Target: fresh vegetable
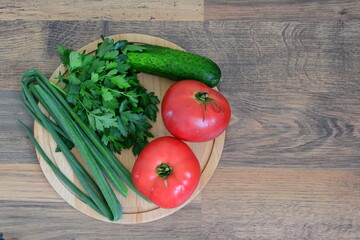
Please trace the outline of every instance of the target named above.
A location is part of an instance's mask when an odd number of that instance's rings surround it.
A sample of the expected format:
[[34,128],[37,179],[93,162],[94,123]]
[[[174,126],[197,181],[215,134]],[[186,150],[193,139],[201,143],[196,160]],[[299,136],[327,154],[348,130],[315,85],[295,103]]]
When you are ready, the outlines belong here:
[[[110,150],[104,146],[94,131],[89,128],[72,109],[58,89],[53,86],[44,75],[36,71],[32,70],[24,74],[21,81],[23,96],[22,102],[26,109],[34,119],[50,133],[56,142],[60,151],[64,154],[69,164],[79,180],[80,184],[84,187],[85,193],[81,190],[70,181],[52,162],[46,155],[28,128],[22,124],[41,155],[54,172],[73,193],[100,214],[113,221],[119,220],[122,215],[122,207],[110,184],[111,184],[122,194],[126,196],[128,191],[125,183],[136,192],[140,194],[136,189],[132,182],[131,175]],[[85,162],[89,172],[79,163],[70,150],[67,142],[73,143],[78,150]],[[50,115],[54,122],[49,119],[40,109],[39,102]]]
[[198,185],[200,178],[200,166],[196,157],[190,148],[182,141],[173,137],[168,136],[158,138],[150,142],[142,151],[135,162],[132,172],[132,179],[137,189],[146,197],[158,206],[162,208],[173,208],[179,206],[188,200]]
[[221,79],[221,71],[217,64],[211,60],[202,56],[182,51],[160,46],[152,45],[141,45],[142,51],[137,51],[127,52],[126,55],[129,60],[129,64],[138,71],[163,77],[177,81],[185,79],[192,79],[197,80],[211,87],[216,86]]
[[137,155],[148,142],[148,137],[154,136],[148,131],[152,126],[148,120],[156,121],[157,107],[159,100],[152,92],[148,93],[146,89],[140,84],[137,77],[137,73],[129,64],[125,53],[136,52],[143,51],[142,47],[130,44],[125,40],[121,40],[115,43],[113,39],[103,38],[102,42],[98,44],[95,55],[88,55],[70,50],[63,46],[58,46],[57,50],[61,55],[61,61],[67,69],[67,73],[59,73],[58,80],[66,85],[62,90],[66,95],[66,99],[71,105],[73,109],[88,126],[98,134],[104,144],[106,145],[114,152],[120,153],[122,149],[128,149],[132,147],[134,155]]
[[166,127],[171,134],[180,139],[192,142],[200,142],[212,140],[221,134],[228,126],[230,119],[231,111],[229,103],[222,94],[200,82],[192,80],[184,80],[174,83],[167,91],[163,99],[161,107],[163,120]]

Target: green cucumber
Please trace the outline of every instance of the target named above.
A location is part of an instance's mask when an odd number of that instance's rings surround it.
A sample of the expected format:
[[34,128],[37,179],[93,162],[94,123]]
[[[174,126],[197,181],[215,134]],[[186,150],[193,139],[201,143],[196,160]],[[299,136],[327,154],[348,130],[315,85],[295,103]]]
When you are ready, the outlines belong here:
[[140,52],[126,52],[130,65],[137,71],[162,77],[177,81],[185,79],[190,79],[202,82],[210,87],[216,86],[221,79],[221,71],[217,64],[208,58],[198,55],[182,51],[155,45],[141,45],[144,49]]

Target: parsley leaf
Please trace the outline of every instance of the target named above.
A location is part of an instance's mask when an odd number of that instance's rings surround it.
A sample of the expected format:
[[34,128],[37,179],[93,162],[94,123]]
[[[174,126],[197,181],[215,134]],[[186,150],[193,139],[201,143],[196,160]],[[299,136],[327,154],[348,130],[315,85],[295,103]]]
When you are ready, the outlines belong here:
[[140,52],[144,50],[145,48],[143,46],[135,45],[126,45],[124,49],[123,50],[124,55],[127,51],[132,52],[136,51],[140,51]]
[[117,65],[116,69],[121,73],[125,73],[129,70],[131,66],[129,64],[119,61],[117,64]]
[[102,131],[106,128],[112,127],[116,127],[117,126],[117,122],[115,118],[114,117],[115,113],[106,109],[102,108],[103,109],[96,109],[90,112],[89,112],[88,116],[90,127],[94,128],[97,130]]
[[106,52],[103,57],[103,59],[108,60],[113,60],[117,59],[117,57],[119,53],[117,50],[111,50],[113,51]]
[[114,98],[112,94],[111,93],[108,88],[104,87],[101,88],[101,89],[103,101],[109,101],[113,99]]
[[106,70],[109,70],[114,69],[118,66],[117,62],[111,62],[107,61],[106,64]]
[[82,64],[82,57],[80,53],[72,51],[71,53],[70,51],[69,60],[69,66],[71,71],[81,66]]
[[61,57],[60,58],[61,62],[66,66],[69,65],[69,55],[71,51],[71,49],[70,51],[67,47],[60,45],[59,45],[56,50],[60,53]]
[[81,84],[81,80],[73,73],[71,73],[70,75],[69,73],[68,79],[69,83],[76,85],[80,85]]
[[121,89],[125,89],[130,87],[130,85],[123,76],[115,76],[110,78],[110,81],[114,84],[119,88]]

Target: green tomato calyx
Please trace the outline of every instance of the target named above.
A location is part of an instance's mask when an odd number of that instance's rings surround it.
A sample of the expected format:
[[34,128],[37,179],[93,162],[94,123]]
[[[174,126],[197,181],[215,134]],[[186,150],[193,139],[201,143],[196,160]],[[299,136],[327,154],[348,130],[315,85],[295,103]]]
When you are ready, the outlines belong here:
[[157,168],[157,175],[163,179],[166,180],[169,175],[172,174],[172,167],[169,165],[165,163],[161,163]]
[[195,100],[199,103],[203,105],[204,107],[203,122],[205,119],[206,111],[206,107],[208,103],[214,110],[215,111],[219,113],[223,111],[222,110],[220,106],[216,101],[215,99],[209,97],[207,92],[200,92],[200,91],[195,93]]

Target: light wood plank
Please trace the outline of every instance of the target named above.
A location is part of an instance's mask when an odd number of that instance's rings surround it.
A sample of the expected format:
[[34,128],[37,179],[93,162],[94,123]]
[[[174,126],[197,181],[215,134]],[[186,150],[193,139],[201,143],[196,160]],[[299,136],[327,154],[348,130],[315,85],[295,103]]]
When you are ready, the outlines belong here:
[[[1,164],[0,169],[0,186],[6,186],[12,182],[12,195],[1,193],[0,206],[0,223],[3,231],[10,237],[22,239],[29,237],[36,239],[63,238],[70,236],[80,239],[112,239],[120,230],[122,237],[130,236],[136,239],[140,239],[144,236],[155,236],[159,239],[167,239],[168,235],[158,234],[168,229],[168,234],[184,234],[179,239],[199,239],[199,235],[202,231],[202,239],[240,239],[244,238],[283,239],[298,239],[302,237],[308,239],[356,239],[360,225],[360,191],[357,187],[360,183],[360,172],[354,171],[331,169],[288,169],[240,167],[226,167],[221,164],[217,169],[212,179],[203,191],[201,202],[197,199],[179,211],[161,220],[137,226],[132,225],[123,226],[108,224],[89,218],[73,209],[66,203],[59,202],[50,196],[54,194],[41,173],[38,165],[17,164],[13,165]],[[30,189],[38,194],[25,196],[24,189]],[[198,225],[201,211],[203,223]],[[14,199],[13,194],[22,197]],[[53,225],[51,233],[47,230]],[[42,215],[46,209],[46,218]]]
[[306,169],[289,169],[226,167],[219,166],[213,177],[202,195],[203,233],[202,239],[296,239],[321,240],[358,239],[360,227],[360,191],[358,187],[360,183],[360,171],[347,171],[331,169],[318,169],[314,170]]
[[[267,168],[243,167],[226,167],[220,164],[208,186],[206,189],[204,197],[214,198],[218,195],[229,200],[232,196],[246,200],[253,200],[257,199],[268,200],[308,201],[316,203],[349,204],[356,204],[360,205],[360,189],[357,187],[360,183],[360,170],[324,169],[311,169]],[[225,187],[230,182],[234,185]]]
[[255,1],[251,0],[244,0],[240,1],[236,0],[228,0],[224,1],[216,0],[212,0],[208,1],[205,1],[205,20],[272,20],[287,21],[291,20],[324,21],[342,19],[360,19],[360,3],[356,0],[349,0],[345,1],[333,0],[324,1],[318,0],[313,1],[301,0],[297,1],[285,0]]
[[40,168],[39,164],[0,164],[0,201],[23,201],[36,202],[39,204],[42,202],[64,202],[59,196],[51,187]]
[[166,240],[170,238],[175,238],[180,240],[197,239],[201,239],[201,206],[199,201],[193,201],[181,211],[177,212],[172,215],[154,222],[134,225],[123,225],[111,224],[90,218],[74,209],[66,203],[44,202],[14,201],[4,201],[0,200],[0,222],[1,230],[6,240],[20,240],[25,239],[48,240],[66,239],[87,240],[112,240],[116,239],[133,240],[153,239]]
[[56,1],[37,0],[21,1],[4,0],[1,2],[0,15],[0,20],[13,20],[17,19],[30,20],[82,20],[86,21],[93,20],[136,21],[170,21],[174,20],[179,21],[203,21],[203,0],[196,0],[174,1],[170,0],[156,1],[149,1],[135,0],[131,1],[117,0],[93,1],[89,0],[74,1],[70,0]]

